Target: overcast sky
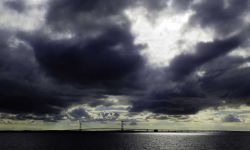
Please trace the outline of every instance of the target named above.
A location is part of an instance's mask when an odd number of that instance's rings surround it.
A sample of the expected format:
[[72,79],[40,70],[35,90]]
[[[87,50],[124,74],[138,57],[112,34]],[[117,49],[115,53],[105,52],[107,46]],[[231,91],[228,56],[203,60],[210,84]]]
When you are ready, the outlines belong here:
[[119,121],[126,120],[126,128],[174,129],[178,130],[193,129],[218,130],[250,130],[250,20],[250,0],[245,0],[0,0],[0,129],[71,129],[78,128],[78,120],[83,121],[83,128],[115,128],[119,127]]

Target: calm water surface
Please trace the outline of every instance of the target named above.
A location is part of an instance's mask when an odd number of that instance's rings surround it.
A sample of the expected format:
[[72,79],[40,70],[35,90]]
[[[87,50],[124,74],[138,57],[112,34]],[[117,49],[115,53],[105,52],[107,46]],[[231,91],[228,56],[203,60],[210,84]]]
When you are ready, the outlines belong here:
[[78,132],[60,133],[57,132],[53,133],[22,133],[14,132],[6,133],[2,132],[4,133],[0,133],[0,150],[67,150],[65,149],[74,150],[90,150],[94,149],[103,150],[167,150],[215,150],[250,150],[250,133],[238,132],[214,133],[88,133],[76,133]]

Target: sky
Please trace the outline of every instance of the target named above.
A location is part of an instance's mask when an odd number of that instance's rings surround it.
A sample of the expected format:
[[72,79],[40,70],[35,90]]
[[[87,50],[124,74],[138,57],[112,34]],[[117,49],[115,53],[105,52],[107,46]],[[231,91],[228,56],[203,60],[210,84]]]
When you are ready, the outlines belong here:
[[244,0],[86,0],[0,0],[0,130],[55,130],[78,129],[80,120],[84,129],[120,128],[120,121],[125,121],[125,128],[136,129],[194,130],[250,130],[250,15],[250,0]]

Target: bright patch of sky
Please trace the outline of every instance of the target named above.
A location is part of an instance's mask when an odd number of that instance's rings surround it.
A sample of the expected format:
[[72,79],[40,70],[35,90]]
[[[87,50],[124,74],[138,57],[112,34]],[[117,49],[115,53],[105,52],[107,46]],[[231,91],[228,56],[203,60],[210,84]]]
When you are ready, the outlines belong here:
[[126,10],[125,14],[129,19],[132,23],[132,30],[136,37],[136,43],[145,43],[148,47],[141,53],[147,57],[149,64],[157,66],[168,66],[170,62],[173,58],[181,53],[190,53],[194,52],[194,47],[197,42],[205,42],[210,41],[214,38],[211,32],[202,30],[198,28],[187,28],[187,24],[190,16],[192,15],[192,11],[189,11],[184,14],[179,14],[175,13],[170,10],[166,9],[159,13],[161,15],[157,15],[153,18],[148,17],[148,13],[145,8],[139,8],[135,8]]
[[36,30],[43,26],[45,21],[46,7],[46,1],[48,0],[24,0],[25,7],[26,7],[30,8],[22,12],[19,12],[13,9],[9,8],[4,5],[4,2],[16,2],[14,1],[9,0],[5,0],[1,2],[0,3],[0,28],[15,31],[31,31]]

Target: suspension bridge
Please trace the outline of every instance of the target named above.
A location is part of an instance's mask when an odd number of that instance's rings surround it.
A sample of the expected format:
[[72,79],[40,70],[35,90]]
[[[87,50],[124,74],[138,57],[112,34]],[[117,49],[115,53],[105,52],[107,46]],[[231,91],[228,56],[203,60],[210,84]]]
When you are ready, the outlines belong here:
[[[140,132],[138,131],[145,132],[156,132],[159,130],[155,129],[150,129],[134,128],[130,128],[132,127],[126,128],[126,125],[130,122],[132,121],[128,120],[122,120],[110,121],[113,122],[118,122],[120,123],[120,127],[112,128],[88,128],[84,127],[83,129],[83,122],[88,122],[86,121],[83,121],[79,120],[79,130],[82,131],[119,131],[123,132],[128,131],[136,131]],[[98,121],[88,121],[89,122],[100,122]],[[141,121],[136,121],[139,122],[143,122]]]

